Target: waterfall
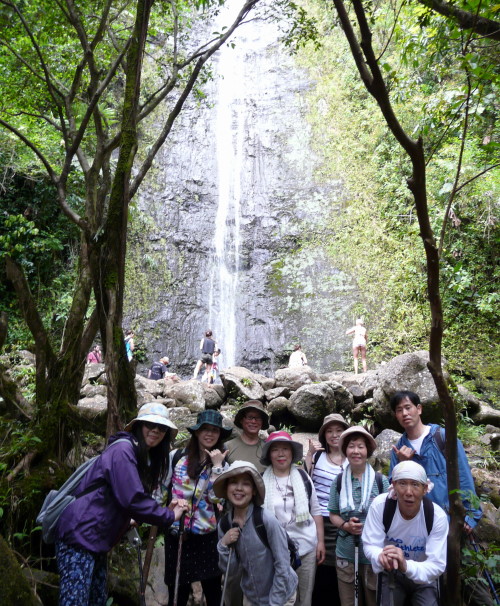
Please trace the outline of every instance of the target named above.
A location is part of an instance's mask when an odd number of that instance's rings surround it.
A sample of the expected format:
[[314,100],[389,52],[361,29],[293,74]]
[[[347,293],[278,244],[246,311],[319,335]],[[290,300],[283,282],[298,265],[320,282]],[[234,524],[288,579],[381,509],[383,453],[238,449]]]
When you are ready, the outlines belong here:
[[241,178],[243,165],[245,116],[241,63],[233,49],[224,48],[219,59],[219,80],[217,90],[217,109],[215,147],[218,191],[213,245],[214,251],[210,280],[209,311],[209,324],[222,351],[223,366],[230,367],[237,363],[236,341],[237,337],[237,302],[240,262],[239,258],[241,242]]

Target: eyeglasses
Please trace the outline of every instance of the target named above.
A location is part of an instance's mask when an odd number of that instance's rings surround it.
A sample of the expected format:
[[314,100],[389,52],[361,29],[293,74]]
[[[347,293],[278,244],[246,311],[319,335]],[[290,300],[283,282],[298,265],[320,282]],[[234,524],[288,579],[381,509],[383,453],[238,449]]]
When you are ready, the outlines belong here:
[[252,415],[247,415],[243,418],[246,420],[253,421],[262,421],[262,417],[259,415],[256,416]]
[[164,425],[161,425],[161,424],[143,421],[144,426],[148,429],[151,430],[157,429],[158,431],[165,434],[168,428]]

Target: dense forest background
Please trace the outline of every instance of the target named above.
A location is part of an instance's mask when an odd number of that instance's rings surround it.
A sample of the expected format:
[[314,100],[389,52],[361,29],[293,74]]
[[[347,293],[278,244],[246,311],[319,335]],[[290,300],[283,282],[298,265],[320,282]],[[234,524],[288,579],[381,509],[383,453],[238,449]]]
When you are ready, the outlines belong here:
[[[119,312],[111,329],[104,319],[112,295],[101,296],[95,254],[109,259],[115,249],[100,242],[112,219],[112,188],[102,194],[103,210],[92,219],[89,209],[100,200],[99,186],[90,190],[86,162],[77,154],[67,160],[75,130],[87,114],[88,100],[100,90],[92,77],[79,83],[86,92],[73,96],[71,120],[43,88],[42,78],[34,85],[32,69],[22,53],[37,63],[30,41],[15,18],[21,4],[1,0],[0,24],[14,34],[0,36],[1,109],[0,116],[0,294],[2,358],[0,362],[2,406],[0,420],[1,532],[26,559],[32,557],[31,531],[40,493],[38,476],[17,487],[6,477],[26,455],[38,449],[41,458],[56,455],[58,444],[81,438],[81,428],[66,408],[74,404],[71,391],[55,398],[62,407],[49,409],[54,395],[44,383],[47,376],[57,377],[68,360],[77,292],[82,290],[82,276],[88,270],[85,302],[78,328],[78,351],[70,356],[77,370],[96,333],[109,349],[123,350],[123,337],[118,329],[123,315]],[[449,4],[458,10],[445,16],[427,7],[425,0],[400,3],[385,1],[364,3],[379,61],[396,115],[411,136],[422,137],[427,161],[427,189],[430,220],[439,246],[444,327],[443,350],[453,378],[498,407],[500,394],[499,295],[499,247],[500,153],[499,34],[463,26],[459,8],[472,17],[472,24],[498,23],[498,7],[465,0]],[[384,362],[394,355],[428,347],[430,324],[425,255],[412,197],[405,182],[411,172],[409,162],[388,129],[377,106],[361,82],[348,45],[331,6],[312,0],[300,6],[279,1],[282,13],[263,11],[261,18],[283,20],[283,44],[315,83],[308,94],[308,119],[324,179],[343,179],[345,195],[335,203],[320,233],[306,232],[295,247],[321,246],[336,265],[354,277],[361,297],[352,312],[370,319],[370,363]],[[100,114],[82,142],[87,157],[101,150],[95,142],[106,131],[110,145],[97,172],[108,186],[120,163],[116,134],[123,119],[122,94],[134,59],[122,50],[117,78],[93,111]],[[71,65],[73,48],[60,18],[41,1],[38,11],[47,11],[34,37],[60,71],[53,76],[57,82],[64,78],[65,64]],[[184,4],[161,3],[153,11],[146,42],[157,48],[181,29],[187,39],[199,15]],[[203,81],[211,78],[209,65],[200,67],[202,78],[196,85],[190,81],[195,69],[189,50],[184,51],[186,74],[173,74],[182,60],[171,61],[172,90],[186,90],[204,104]],[[49,174],[40,156],[32,152],[39,145],[49,162],[64,158],[64,202],[71,211],[62,211],[60,182]],[[115,34],[134,27],[135,2],[126,2],[114,18]],[[144,107],[159,94],[155,78],[162,74],[163,64],[156,73],[149,66],[142,90]],[[115,290],[122,299],[134,286],[133,276],[127,275],[123,267],[107,267],[106,289],[123,270],[125,282]],[[49,353],[45,369],[19,364],[22,350]],[[134,236],[140,233],[141,217],[133,201],[120,209]],[[151,140],[137,132],[138,163],[150,159]],[[107,66],[120,43],[110,35],[100,58]],[[118,403],[114,423],[134,405],[134,393]],[[88,268],[81,253],[84,248],[90,249]],[[69,129],[50,128],[60,119]],[[116,380],[120,395],[128,381]],[[200,3],[200,12],[212,4]],[[68,8],[70,20],[78,21]],[[95,8],[90,1],[83,8]]]

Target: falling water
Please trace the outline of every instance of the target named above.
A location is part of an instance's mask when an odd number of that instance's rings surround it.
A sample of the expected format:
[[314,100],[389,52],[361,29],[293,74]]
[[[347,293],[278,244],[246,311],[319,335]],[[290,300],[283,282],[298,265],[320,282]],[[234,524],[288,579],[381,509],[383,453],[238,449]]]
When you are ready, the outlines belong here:
[[243,161],[243,148],[245,113],[242,93],[244,84],[240,65],[233,50],[225,48],[219,59],[219,74],[225,74],[219,78],[217,100],[216,141],[218,200],[214,236],[214,257],[211,272],[209,306],[209,323],[222,351],[223,366],[228,367],[236,364],[237,295],[238,291],[239,261],[241,239],[240,232],[241,176]]

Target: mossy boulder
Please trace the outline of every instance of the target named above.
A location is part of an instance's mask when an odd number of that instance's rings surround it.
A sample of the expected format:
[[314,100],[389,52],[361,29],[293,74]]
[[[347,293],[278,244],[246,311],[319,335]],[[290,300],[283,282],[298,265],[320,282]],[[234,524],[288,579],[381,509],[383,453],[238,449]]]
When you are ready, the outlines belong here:
[[3,580],[0,584],[0,603],[3,606],[41,606],[42,603],[34,593],[18,562],[2,536],[0,534],[0,576]]

